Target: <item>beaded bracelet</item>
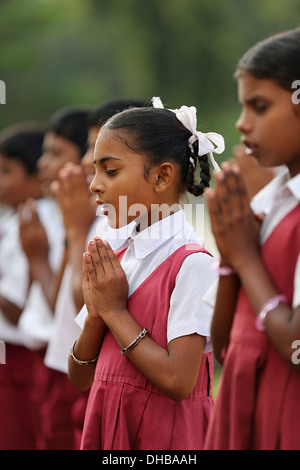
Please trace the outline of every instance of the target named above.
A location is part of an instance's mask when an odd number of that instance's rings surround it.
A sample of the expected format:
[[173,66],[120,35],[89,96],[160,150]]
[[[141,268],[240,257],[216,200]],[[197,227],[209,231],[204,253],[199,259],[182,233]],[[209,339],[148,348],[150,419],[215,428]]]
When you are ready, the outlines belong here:
[[232,268],[228,266],[223,266],[221,267],[219,266],[220,262],[218,259],[214,259],[212,263],[212,269],[218,273],[220,277],[221,276],[227,276],[237,274],[236,271]]
[[98,357],[98,356],[93,359],[86,361],[84,361],[77,359],[74,353],[74,349],[77,341],[77,339],[76,339],[73,344],[70,350],[69,356],[73,359],[76,364],[81,365],[86,365],[91,364],[97,361]]
[[135,340],[126,347],[121,349],[120,353],[123,355],[130,351],[131,350],[144,338],[147,333],[147,329],[145,327],[141,332],[135,339]]
[[264,304],[260,312],[256,318],[255,324],[257,329],[260,331],[264,331],[264,322],[266,317],[268,313],[276,308],[279,304],[280,303],[286,303],[288,302],[286,296],[282,295],[278,295],[273,297]]

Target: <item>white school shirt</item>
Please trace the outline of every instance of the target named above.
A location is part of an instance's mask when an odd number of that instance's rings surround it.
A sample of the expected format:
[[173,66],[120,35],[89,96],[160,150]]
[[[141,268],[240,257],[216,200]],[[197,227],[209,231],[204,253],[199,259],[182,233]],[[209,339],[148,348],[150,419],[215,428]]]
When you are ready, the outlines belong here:
[[[51,368],[67,374],[68,372],[68,359],[70,348],[76,338],[80,335],[81,329],[78,324],[74,321],[78,312],[74,302],[72,290],[72,270],[71,265],[67,264],[63,275],[55,307],[53,323],[44,361],[47,366]],[[107,223],[107,217],[103,215],[99,215],[92,224],[88,234],[86,244],[97,235],[104,239],[110,238],[112,248],[116,248],[121,245],[127,240],[129,232],[132,228],[133,224],[119,229],[111,229]]]
[[[40,283],[36,280],[31,285],[25,306],[19,321],[19,330],[21,331],[23,342],[29,349],[37,350],[46,347],[52,332],[53,326],[53,314],[44,295]],[[46,231],[49,245],[49,262],[51,267],[54,272],[59,270],[61,264],[64,248],[64,240],[65,232],[62,215],[57,202],[55,199],[46,198],[39,201],[38,206],[38,211],[40,219]]]
[[[255,214],[263,213],[265,215],[261,226],[260,237],[260,243],[263,244],[274,229],[284,217],[298,205],[300,201],[300,173],[291,179],[287,168],[277,176],[260,191],[255,195],[251,201],[251,207]],[[300,255],[299,253],[294,276],[293,309],[300,305]],[[218,280],[208,291],[204,297],[204,301],[210,305],[214,306],[218,284]]]
[[[0,224],[0,295],[18,307],[23,309],[26,301],[29,285],[29,268],[27,258],[22,249],[20,241],[18,215],[14,212],[10,211],[1,217]],[[19,345],[23,345],[22,336],[17,325],[10,323],[6,318],[3,312],[0,311],[0,339],[9,343]]]
[[[76,338],[80,335],[81,329],[74,320],[78,312],[75,306],[72,289],[72,267],[68,263],[65,268],[58,294],[54,313],[53,326],[51,330],[51,334],[49,339],[44,361],[47,366],[51,368],[67,374],[68,372],[68,357],[71,346]],[[92,224],[87,238],[87,242],[93,239],[96,234],[104,233],[107,222],[106,216],[98,216]]]
[[[121,264],[127,278],[130,296],[149,275],[176,250],[187,243],[198,243],[203,246],[203,240],[197,237],[192,226],[186,222],[183,209],[163,219],[138,233],[135,222],[129,226],[130,233],[126,241],[118,246],[115,239],[112,243],[114,249],[128,248],[123,256]],[[167,328],[167,341],[171,342],[175,338],[196,333],[206,337],[205,353],[211,350],[210,335],[210,326],[213,311],[210,306],[203,303],[202,298],[204,294],[216,278],[216,274],[211,268],[213,258],[204,252],[193,253],[185,258],[177,275],[174,289],[170,299],[170,307]],[[77,316],[76,320],[82,329],[87,313],[85,305]],[[112,241],[107,237],[108,243]]]
[[[262,223],[260,235],[261,244],[263,244],[268,237],[283,218],[297,206],[300,202],[300,173],[292,178],[291,179],[287,169],[276,177],[251,200],[251,207],[256,214],[263,212],[265,216]],[[293,309],[300,305],[300,253],[298,256],[294,278]]]

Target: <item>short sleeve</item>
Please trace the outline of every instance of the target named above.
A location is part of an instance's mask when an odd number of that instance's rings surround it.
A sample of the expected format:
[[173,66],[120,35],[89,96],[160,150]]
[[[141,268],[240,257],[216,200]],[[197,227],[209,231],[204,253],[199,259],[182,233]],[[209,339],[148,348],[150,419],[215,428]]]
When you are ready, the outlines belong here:
[[19,228],[17,216],[13,216],[9,223],[4,236],[2,236],[0,246],[0,295],[18,307],[23,309],[27,298],[29,283],[29,269],[27,259],[22,249],[19,237]]
[[205,253],[194,253],[186,257],[177,276],[175,287],[170,300],[170,308],[168,318],[167,338],[169,342],[175,338],[196,333],[209,338],[213,309],[208,305],[203,302],[203,296],[216,279],[216,274],[211,267],[213,258]]
[[294,285],[293,304],[293,308],[295,308],[299,306],[300,304],[300,255],[298,255],[298,258],[295,271],[294,281]]
[[85,303],[75,318],[75,321],[80,328],[83,329],[86,317],[87,317],[88,313],[87,309]]

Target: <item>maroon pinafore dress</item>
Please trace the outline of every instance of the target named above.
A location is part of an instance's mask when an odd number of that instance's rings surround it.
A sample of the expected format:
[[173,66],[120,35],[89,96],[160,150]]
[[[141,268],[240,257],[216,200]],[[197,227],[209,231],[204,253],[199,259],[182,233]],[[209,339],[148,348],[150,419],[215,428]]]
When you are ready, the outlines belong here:
[[[291,344],[291,361],[286,361],[275,348],[265,332],[258,331],[255,326],[255,314],[243,288],[241,288],[239,295],[230,338],[230,343],[225,356],[222,378],[217,397],[205,444],[205,449],[231,449],[236,450],[253,449],[257,450],[288,449],[300,449],[300,375],[292,367],[292,356],[293,350]],[[262,246],[262,254],[264,262],[280,293],[287,295],[290,307],[292,305],[295,269],[300,249],[300,206],[298,205],[279,223]]]
[[[196,385],[192,393],[181,402],[177,402],[166,396],[145,377],[131,362],[127,357],[120,354],[120,348],[108,329],[102,346],[96,368],[94,380],[90,393],[87,407],[81,449],[117,450],[148,449],[202,449],[205,435],[213,405],[212,388],[213,366],[212,353],[204,354],[202,360]],[[128,300],[128,310],[143,328],[147,328],[150,337],[162,347],[167,348],[167,321],[171,294],[175,285],[176,276],[185,257],[194,252],[206,252],[201,246],[193,244],[181,247],[168,257],[133,293]],[[119,253],[119,259],[123,255]]]

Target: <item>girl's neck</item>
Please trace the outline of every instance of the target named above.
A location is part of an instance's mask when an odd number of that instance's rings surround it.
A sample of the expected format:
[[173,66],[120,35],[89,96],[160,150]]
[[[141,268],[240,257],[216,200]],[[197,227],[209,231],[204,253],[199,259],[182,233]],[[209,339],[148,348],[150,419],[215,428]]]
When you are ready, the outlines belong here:
[[170,216],[182,209],[179,203],[177,203],[170,206],[167,204],[156,205],[152,204],[150,213],[139,217],[135,219],[137,232],[140,232],[152,225],[153,225],[161,220]]

